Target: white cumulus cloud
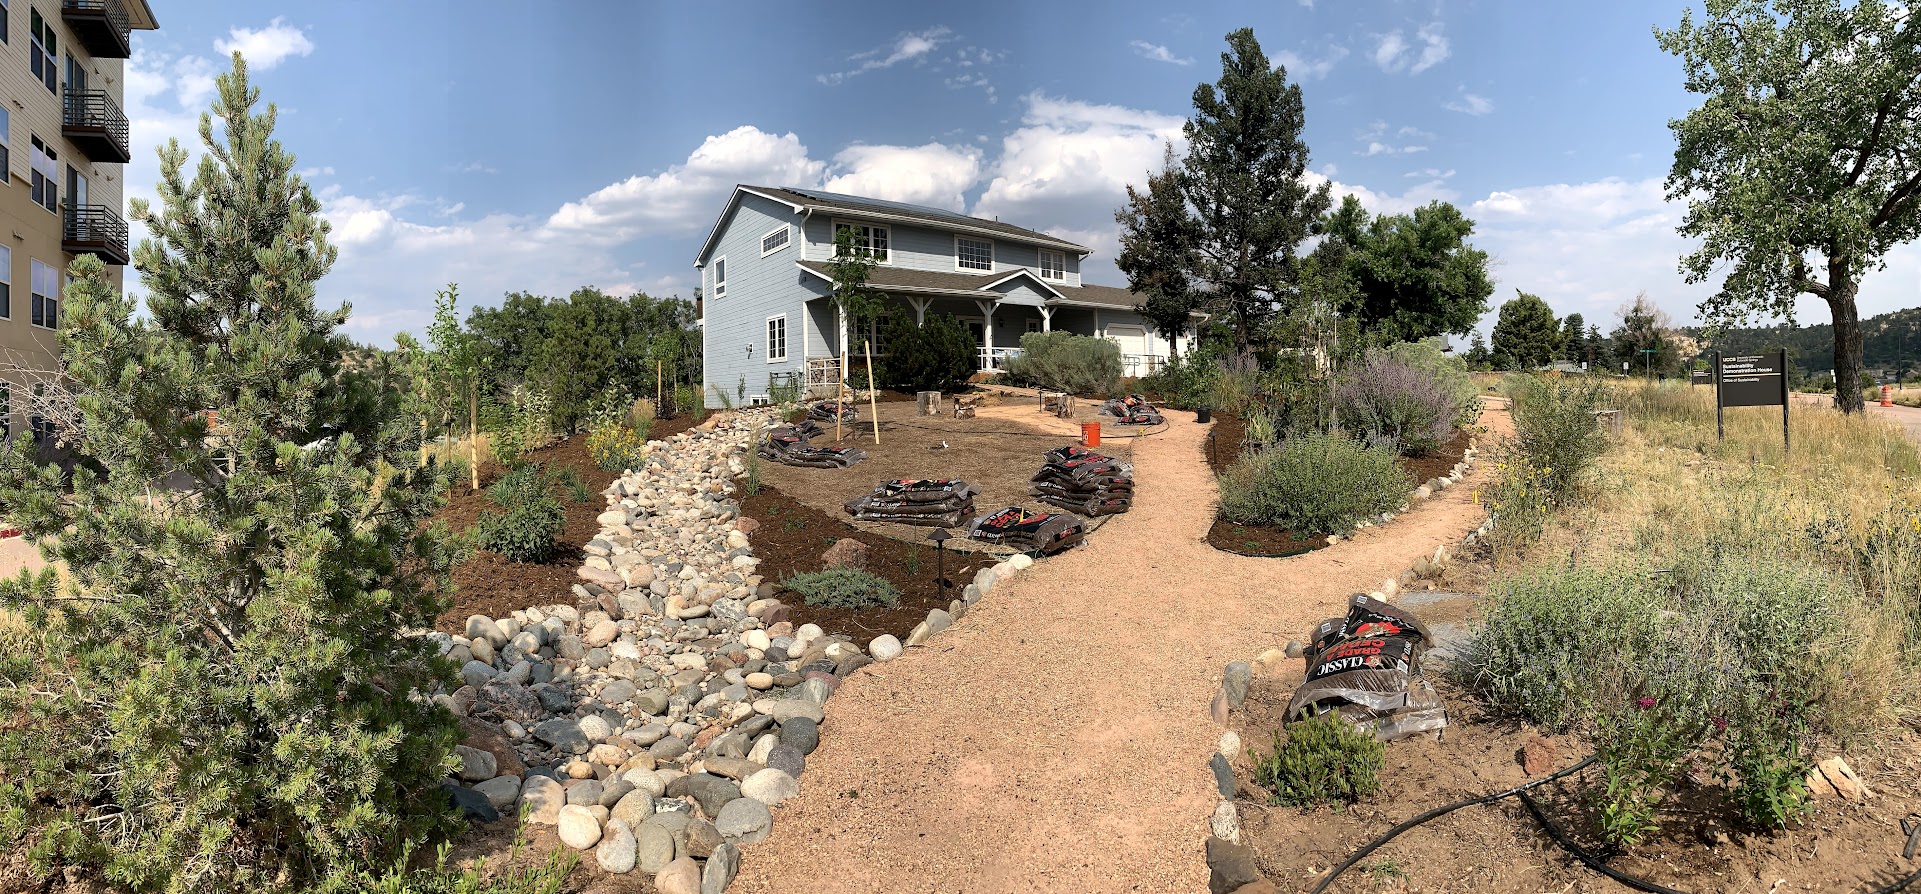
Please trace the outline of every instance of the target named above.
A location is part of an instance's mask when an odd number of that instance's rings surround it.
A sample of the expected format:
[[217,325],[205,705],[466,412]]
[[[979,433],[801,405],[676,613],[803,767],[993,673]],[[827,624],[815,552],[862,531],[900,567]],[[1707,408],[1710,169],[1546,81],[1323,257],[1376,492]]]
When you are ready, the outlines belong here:
[[1403,73],[1418,74],[1435,66],[1449,58],[1451,51],[1442,23],[1436,22],[1419,27],[1411,41],[1400,29],[1378,36],[1372,57],[1378,67],[1391,74]]
[[685,231],[709,224],[734,185],[742,182],[775,185],[810,184],[818,181],[826,165],[809,157],[808,151],[795,134],[775,135],[746,124],[722,134],[707,137],[685,162],[653,175],[636,175],[600,189],[582,199],[566,203],[551,215],[546,226],[590,241],[609,243],[624,241],[645,233]]
[[275,17],[266,28],[256,29],[232,27],[228,38],[215,41],[215,47],[224,57],[239,51],[247,62],[250,70],[266,71],[272,69],[287,58],[310,55],[316,47],[301,29],[286,22],[285,17]]
[[1136,54],[1150,60],[1184,66],[1192,64],[1193,59],[1178,57],[1164,45],[1158,45],[1142,40],[1132,40],[1129,45],[1135,50]]
[[1347,47],[1339,45],[1328,45],[1319,57],[1312,59],[1289,50],[1283,50],[1275,54],[1274,61],[1285,69],[1295,81],[1324,78],[1344,59],[1351,53]]
[[937,142],[915,147],[858,145],[846,148],[835,156],[834,165],[824,188],[831,191],[963,211],[966,204],[965,193],[979,183],[983,170],[981,149],[969,146],[948,146]]

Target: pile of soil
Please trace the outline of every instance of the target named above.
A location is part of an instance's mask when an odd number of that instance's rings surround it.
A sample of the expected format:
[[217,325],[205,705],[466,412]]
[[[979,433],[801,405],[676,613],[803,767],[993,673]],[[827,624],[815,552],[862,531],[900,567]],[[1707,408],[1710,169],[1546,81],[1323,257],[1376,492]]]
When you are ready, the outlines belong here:
[[[552,471],[573,469],[591,491],[589,500],[577,503],[562,494],[566,515],[554,559],[544,563],[517,563],[491,551],[479,550],[453,571],[454,593],[450,607],[437,618],[437,628],[450,633],[464,633],[466,618],[476,614],[497,617],[535,605],[572,602],[570,590],[583,559],[582,546],[600,532],[597,516],[607,508],[602,493],[617,475],[597,468],[586,450],[586,435],[575,435],[526,454],[528,459]],[[484,456],[480,470],[481,490],[473,491],[467,482],[457,482],[447,504],[428,521],[446,523],[456,535],[470,530],[483,514],[501,511],[484,491],[505,469]],[[681,414],[673,418],[656,420],[649,431],[649,439],[662,439],[686,430],[702,421],[693,414]]]
[[792,607],[794,624],[815,623],[827,632],[847,634],[863,645],[876,635],[891,634],[902,639],[935,608],[946,609],[979,569],[993,563],[994,557],[945,551],[945,573],[952,586],[943,592],[936,582],[937,556],[932,542],[908,542],[856,528],[841,517],[833,516],[795,499],[771,484],[763,484],[758,494],[739,494],[743,515],[761,524],[751,537],[759,572],[768,580],[776,583],[794,574],[822,570],[822,553],[842,538],[851,538],[868,546],[867,570],[889,581],[903,593],[895,607],[854,610],[808,606],[792,593],[782,596]]
[[[1770,831],[1743,826],[1715,781],[1697,770],[1658,817],[1663,828],[1650,839],[1606,861],[1617,871],[1685,891],[1867,891],[1914,872],[1921,864],[1901,859],[1901,818],[1921,807],[1921,737],[1909,734],[1876,755],[1847,755],[1876,797],[1860,804],[1832,798],[1814,801],[1814,812],[1790,830]],[[1450,725],[1439,738],[1420,736],[1388,744],[1380,773],[1382,791],[1347,808],[1304,809],[1275,806],[1250,782],[1250,758],[1235,757],[1244,843],[1255,850],[1259,871],[1283,890],[1309,889],[1327,869],[1398,822],[1434,807],[1514,787],[1529,779],[1518,757],[1534,731],[1486,715],[1471,697],[1429,674],[1450,712]],[[1415,891],[1535,894],[1539,892],[1623,890],[1556,849],[1517,798],[1460,810],[1410,830],[1344,873],[1332,891]],[[1601,783],[1598,769],[1592,768],[1531,791],[1549,818],[1591,853],[1606,853],[1591,792]],[[1265,755],[1302,669],[1291,661],[1283,672],[1255,679],[1245,705],[1241,735],[1255,754]],[[1544,737],[1555,753],[1554,770],[1570,766],[1593,750],[1574,736]]]
[[[1277,526],[1235,524],[1218,518],[1209,530],[1208,542],[1217,549],[1241,555],[1261,557],[1285,557],[1325,547],[1328,539],[1322,534],[1305,535]],[[1471,440],[1471,434],[1462,428],[1449,441],[1425,456],[1400,458],[1401,467],[1417,485],[1446,474],[1463,458]],[[1212,434],[1213,442],[1207,445],[1209,464],[1218,478],[1240,454],[1245,427],[1245,421],[1235,416],[1217,416]]]

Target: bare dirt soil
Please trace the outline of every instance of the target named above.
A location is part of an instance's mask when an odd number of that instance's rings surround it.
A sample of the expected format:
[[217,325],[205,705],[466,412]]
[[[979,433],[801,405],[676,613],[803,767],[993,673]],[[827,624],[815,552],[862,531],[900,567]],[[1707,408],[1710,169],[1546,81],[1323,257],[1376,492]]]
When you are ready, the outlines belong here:
[[[1217,519],[1208,531],[1208,543],[1223,551],[1253,557],[1286,557],[1326,547],[1328,538],[1322,534],[1306,534],[1274,525],[1245,525]],[[1463,457],[1472,440],[1472,432],[1462,428],[1447,442],[1425,456],[1400,458],[1402,469],[1417,486],[1449,472]],[[1214,432],[1205,446],[1209,466],[1218,478],[1244,452],[1245,420],[1232,414],[1215,416]]]
[[1204,540],[1214,517],[1215,483],[1201,451],[1206,428],[1177,413],[1166,431],[1133,444],[1139,487],[1133,512],[1115,517],[1087,545],[1048,559],[991,592],[955,628],[899,659],[851,677],[828,704],[822,746],[810,757],[800,797],[779,807],[773,837],[749,851],[736,892],[855,892],[1200,891],[1206,889],[1206,819],[1217,797],[1207,763],[1221,732],[1206,713],[1224,663],[1248,658],[1297,636],[1306,626],[1340,610],[1346,595],[1397,573],[1442,543],[1454,544],[1485,517],[1465,486],[1450,489],[1402,517],[1324,550],[1289,559],[1242,558],[1214,550]]
[[[1615,870],[1686,892],[1855,892],[1868,890],[1915,871],[1915,863],[1900,859],[1902,817],[1921,807],[1921,741],[1911,735],[1872,755],[1847,755],[1876,797],[1860,804],[1831,799],[1817,801],[1813,815],[1793,829],[1775,833],[1743,826],[1706,773],[1693,771],[1661,820],[1664,828],[1655,837],[1608,861]],[[1450,725],[1438,740],[1423,735],[1387,745],[1381,792],[1344,809],[1269,806],[1266,793],[1250,783],[1250,756],[1232,755],[1241,786],[1242,841],[1255,849],[1262,873],[1282,891],[1309,890],[1329,868],[1398,822],[1434,807],[1514,787],[1528,780],[1517,755],[1533,730],[1483,714],[1476,702],[1431,671],[1427,674],[1450,711]],[[1343,874],[1331,892],[1495,892],[1499,894],[1628,890],[1587,869],[1554,846],[1517,799],[1465,808],[1411,830]],[[1304,671],[1298,660],[1255,679],[1244,707],[1232,720],[1250,749],[1262,755],[1272,750],[1274,732]],[[1550,818],[1592,853],[1604,853],[1591,798],[1599,773],[1591,768],[1532,792]],[[1575,736],[1550,737],[1560,758],[1555,769],[1571,766],[1592,751]],[[1424,620],[1459,617],[1466,598],[1419,610]]]

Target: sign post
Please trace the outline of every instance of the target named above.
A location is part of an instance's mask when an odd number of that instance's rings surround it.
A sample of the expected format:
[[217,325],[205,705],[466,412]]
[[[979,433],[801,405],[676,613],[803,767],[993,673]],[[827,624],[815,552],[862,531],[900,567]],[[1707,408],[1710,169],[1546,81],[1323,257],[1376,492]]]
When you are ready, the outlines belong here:
[[1724,407],[1782,406],[1784,451],[1790,446],[1788,381],[1786,374],[1786,352],[1781,350],[1757,355],[1723,356],[1716,352],[1715,372],[1717,415],[1717,440],[1724,438]]

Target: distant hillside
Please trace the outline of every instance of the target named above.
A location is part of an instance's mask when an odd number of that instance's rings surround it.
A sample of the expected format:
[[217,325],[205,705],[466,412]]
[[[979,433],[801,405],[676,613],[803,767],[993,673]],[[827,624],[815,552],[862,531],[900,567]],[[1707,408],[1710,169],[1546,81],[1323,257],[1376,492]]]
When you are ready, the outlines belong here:
[[[1710,342],[1703,338],[1704,350],[1718,349],[1726,353],[1745,353],[1787,348],[1791,360],[1805,375],[1833,370],[1833,331],[1830,323],[1790,328],[1784,326],[1729,330]],[[1921,369],[1921,308],[1908,308],[1863,320],[1864,366],[1869,369],[1898,368],[1905,362],[1912,369]],[[1700,335],[1700,329],[1689,329],[1690,334]]]

